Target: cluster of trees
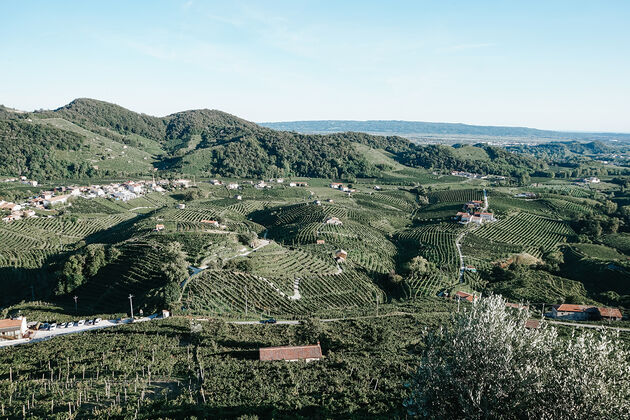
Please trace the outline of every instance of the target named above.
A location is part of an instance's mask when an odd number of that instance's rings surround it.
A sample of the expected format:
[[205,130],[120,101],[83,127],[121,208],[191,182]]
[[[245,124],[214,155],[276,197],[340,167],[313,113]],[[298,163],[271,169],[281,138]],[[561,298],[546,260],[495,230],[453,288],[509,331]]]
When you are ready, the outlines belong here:
[[623,418],[630,409],[630,380],[627,373],[630,368],[630,353],[617,336],[603,332],[584,332],[562,339],[557,330],[544,324],[540,329],[526,330],[525,323],[529,317],[527,309],[514,313],[498,295],[478,300],[471,308],[456,315],[448,327],[427,334],[424,338],[424,350],[419,368],[410,386],[411,396],[405,403],[411,415],[433,418],[466,419],[510,418]]
[[57,286],[55,292],[59,295],[73,292],[77,288],[84,284],[88,280],[96,275],[101,269],[119,256],[121,251],[114,247],[106,247],[101,244],[92,244],[84,248],[82,252],[70,255],[57,273]]
[[124,135],[135,134],[157,140],[163,140],[165,131],[165,122],[159,118],[133,112],[114,104],[87,98],[79,98],[64,106],[53,111],[38,112],[35,116],[46,118],[63,118],[91,131],[112,139],[120,141]]
[[166,244],[161,253],[162,266],[161,268],[165,278],[166,283],[163,289],[164,304],[171,309],[175,308],[175,304],[181,299],[181,289],[180,284],[188,278],[188,265],[185,254],[180,243],[175,241]]
[[520,177],[546,168],[546,163],[528,156],[511,153],[502,148],[488,145],[475,145],[487,153],[489,159],[468,159],[457,156],[452,147],[441,145],[414,146],[398,155],[399,161],[407,166],[420,167],[443,172],[455,170],[460,170],[475,173]]
[[534,145],[520,144],[507,146],[506,149],[517,153],[524,154],[547,160],[562,160],[573,157],[575,155],[589,155],[607,153],[611,153],[614,149],[600,141],[595,141],[586,143],[574,141],[568,142],[553,142]]
[[36,179],[42,179],[89,176],[94,175],[94,169],[86,162],[73,162],[57,159],[52,151],[57,150],[71,151],[80,149],[84,141],[83,136],[75,133],[41,125],[29,123],[18,120],[0,120],[0,174],[13,175],[11,176],[22,175]]

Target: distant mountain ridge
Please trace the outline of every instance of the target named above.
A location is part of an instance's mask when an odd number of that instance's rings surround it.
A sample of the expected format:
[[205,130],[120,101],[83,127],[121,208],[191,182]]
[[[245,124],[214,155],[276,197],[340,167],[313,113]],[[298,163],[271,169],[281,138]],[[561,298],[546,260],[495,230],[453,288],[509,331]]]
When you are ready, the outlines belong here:
[[264,122],[258,124],[276,130],[291,131],[305,133],[331,133],[352,131],[383,135],[396,135],[408,137],[415,137],[425,135],[463,135],[497,137],[505,137],[525,139],[570,140],[581,140],[585,141],[600,140],[613,140],[630,142],[630,133],[598,133],[576,132],[565,132],[522,127],[469,125],[460,123],[450,123],[392,120],[369,120],[365,121],[351,120],[314,120],[312,121]]

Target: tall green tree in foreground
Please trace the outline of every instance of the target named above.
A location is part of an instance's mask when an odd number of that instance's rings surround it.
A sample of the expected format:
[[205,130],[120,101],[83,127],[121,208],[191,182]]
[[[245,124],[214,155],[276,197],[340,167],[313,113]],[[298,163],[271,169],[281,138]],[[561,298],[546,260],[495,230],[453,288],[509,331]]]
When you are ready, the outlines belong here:
[[556,329],[543,323],[540,329],[528,330],[524,326],[529,314],[527,310],[515,311],[505,306],[505,301],[498,295],[480,300],[455,317],[449,326],[428,334],[424,339],[425,347],[421,364],[411,386],[411,397],[405,402],[410,414],[418,417],[460,419],[571,419],[575,418],[612,419],[630,418],[630,353],[624,343],[615,335],[600,331],[575,333],[567,338],[559,337]]

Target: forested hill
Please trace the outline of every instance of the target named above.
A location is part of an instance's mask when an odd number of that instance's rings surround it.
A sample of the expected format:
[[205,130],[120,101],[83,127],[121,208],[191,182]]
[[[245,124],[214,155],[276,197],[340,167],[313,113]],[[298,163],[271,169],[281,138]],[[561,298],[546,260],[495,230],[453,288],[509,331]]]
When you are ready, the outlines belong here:
[[259,125],[278,130],[305,133],[318,133],[322,134],[352,131],[370,133],[382,135],[418,136],[427,135],[461,135],[517,138],[524,139],[555,140],[614,140],[630,142],[630,133],[602,133],[564,132],[536,129],[524,127],[482,126],[457,123],[445,123],[390,120],[369,120],[365,121],[345,120],[317,120],[313,121],[264,122]]
[[545,165],[542,161],[520,154],[511,153],[502,148],[479,144],[473,149],[431,145],[419,146],[399,136],[379,136],[354,132],[327,134],[304,134],[273,130],[220,111],[203,109],[180,112],[164,117],[156,117],[137,113],[111,103],[89,99],[78,99],[56,110],[21,113],[5,108],[0,111],[0,175],[24,175],[40,179],[85,176],[127,176],[150,173],[154,168],[169,172],[210,176],[254,177],[295,176],[334,178],[374,177],[389,169],[388,165],[374,161],[357,144],[385,151],[399,164],[444,172],[459,170],[515,176],[543,169]]

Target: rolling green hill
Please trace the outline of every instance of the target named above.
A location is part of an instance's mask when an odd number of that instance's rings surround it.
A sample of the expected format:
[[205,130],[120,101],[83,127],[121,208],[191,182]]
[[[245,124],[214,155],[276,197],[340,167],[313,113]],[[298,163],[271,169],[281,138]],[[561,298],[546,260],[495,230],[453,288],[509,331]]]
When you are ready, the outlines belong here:
[[[545,164],[523,154],[518,155],[497,147],[478,145],[454,148],[434,145],[420,146],[398,136],[385,137],[353,132],[320,135],[275,131],[220,111],[203,109],[180,112],[160,118],[134,112],[114,104],[91,99],[81,98],[55,110],[21,114],[5,107],[0,111],[0,141],[14,158],[0,162],[0,174],[29,176],[43,178],[147,175],[155,168],[168,172],[213,176],[253,177],[298,176],[338,179],[360,177],[377,177],[389,170],[405,170],[401,165],[441,171],[462,170],[515,176],[525,172],[531,173],[544,168]],[[35,150],[16,150],[16,144],[28,144],[46,149],[47,153]]]

